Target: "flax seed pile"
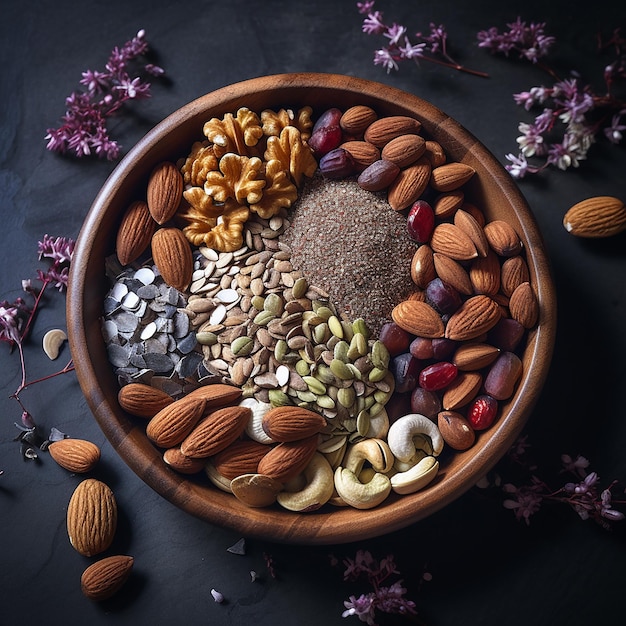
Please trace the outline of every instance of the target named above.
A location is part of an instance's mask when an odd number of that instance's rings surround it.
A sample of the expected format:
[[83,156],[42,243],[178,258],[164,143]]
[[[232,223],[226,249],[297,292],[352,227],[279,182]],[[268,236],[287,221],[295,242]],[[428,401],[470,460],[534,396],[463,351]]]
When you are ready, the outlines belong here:
[[280,239],[292,248],[292,264],[302,271],[309,282],[323,287],[329,294],[339,313],[351,320],[362,317],[373,332],[378,333],[383,323],[389,320],[392,308],[416,289],[410,277],[410,263],[418,245],[408,237],[405,215],[392,210],[382,195],[363,190],[352,180],[331,180],[323,178],[319,173],[305,184],[291,216],[291,226]]

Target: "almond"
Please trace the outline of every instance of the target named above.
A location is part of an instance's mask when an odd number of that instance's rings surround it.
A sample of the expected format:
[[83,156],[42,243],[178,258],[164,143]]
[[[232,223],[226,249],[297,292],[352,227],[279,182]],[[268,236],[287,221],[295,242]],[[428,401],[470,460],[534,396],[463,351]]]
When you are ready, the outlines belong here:
[[194,398],[184,397],[160,410],[148,423],[146,429],[146,435],[153,443],[162,448],[169,448],[181,443],[198,423],[204,414],[206,402],[203,398]]
[[465,417],[460,413],[453,411],[441,411],[437,417],[437,425],[442,437],[447,445],[456,450],[461,451],[469,449],[474,444],[476,436],[475,432]]
[[122,387],[118,393],[118,401],[122,409],[135,416],[150,418],[175,400],[165,392],[161,390],[144,383],[129,383]]
[[470,165],[457,162],[453,162],[442,165],[433,169],[430,184],[436,191],[447,192],[457,189],[466,183],[474,175],[475,171]]
[[363,105],[356,105],[347,109],[342,115],[339,121],[340,128],[348,135],[358,137],[362,136],[368,127],[377,120],[378,116],[376,112],[370,107]]
[[442,401],[442,405],[445,410],[456,410],[468,404],[478,393],[482,384],[482,375],[478,372],[474,371],[460,372],[453,382],[445,388]]
[[509,309],[512,318],[516,320],[527,329],[531,328],[536,324],[539,313],[539,307],[537,298],[533,289],[529,282],[524,282],[519,285],[510,296],[509,303]]
[[168,162],[163,162],[155,167],[149,178],[147,186],[147,203],[150,213],[155,221],[160,225],[162,225],[172,218],[176,212],[181,201],[183,189],[183,178],[181,173],[174,163]]
[[399,175],[395,178],[388,190],[387,199],[392,209],[397,211],[402,210],[410,206],[421,196],[428,186],[431,170],[431,165],[427,158],[422,157],[412,165],[400,171]]
[[116,555],[104,558],[94,563],[85,569],[81,577],[81,589],[84,595],[89,598],[96,601],[101,601],[110,598],[121,589],[130,576],[134,561],[133,557],[122,555]]
[[427,140],[425,144],[425,154],[429,160],[433,169],[446,163],[446,156],[444,151],[442,147],[437,141]]
[[407,332],[420,337],[429,338],[440,338],[444,336],[444,325],[441,318],[435,309],[425,302],[417,300],[405,300],[394,307],[392,311],[392,318],[395,323]]
[[479,208],[473,204],[468,202],[464,202],[461,208],[467,213],[471,215],[476,221],[480,227],[484,229],[485,223],[485,216],[483,212]]
[[298,475],[306,467],[316,451],[318,442],[318,436],[314,435],[305,439],[289,442],[280,443],[267,452],[260,462],[258,468],[258,473],[280,482],[285,483]]
[[467,343],[458,347],[452,358],[452,363],[456,365],[458,369],[464,371],[479,370],[493,363],[500,352],[498,348],[489,344],[483,343]]
[[501,271],[499,258],[491,249],[486,256],[475,259],[469,270],[469,277],[475,294],[484,294],[493,296],[499,292],[501,281]]
[[184,291],[190,283],[193,270],[193,258],[190,244],[180,229],[172,227],[157,229],[152,238],[152,253],[155,264],[166,283],[180,291]]
[[112,491],[106,484],[96,479],[88,478],[79,483],[72,495],[68,504],[66,521],[69,540],[74,549],[82,555],[90,557],[103,552],[111,546],[117,526],[117,504]]
[[501,316],[500,306],[492,299],[488,296],[484,295],[477,295],[466,300],[456,312],[452,314],[447,323],[445,330],[445,337],[449,339],[460,341],[474,339],[491,329],[498,321]]
[[530,278],[529,269],[525,259],[519,255],[507,258],[502,264],[501,269],[501,287],[504,294],[510,297],[515,289],[523,282],[529,282]]
[[100,448],[95,444],[89,441],[78,439],[65,438],[61,440],[53,442],[48,446],[48,451],[57,464],[70,472],[79,473],[85,473],[91,471],[99,461],[101,455]]
[[518,255],[522,249],[522,243],[516,231],[509,223],[502,220],[495,220],[484,225],[484,232],[489,244],[494,251],[501,256],[508,257]]
[[213,410],[202,419],[182,442],[180,448],[183,454],[192,458],[204,458],[212,456],[222,451],[235,441],[243,432],[252,412],[250,408],[242,406],[235,406],[231,407],[224,407]]
[[354,163],[359,171],[361,171],[380,159],[380,149],[368,142],[355,140],[342,143],[339,147],[342,148],[350,154]]
[[437,225],[433,231],[431,238],[430,245],[434,252],[445,254],[451,258],[458,261],[466,261],[471,260],[477,257],[478,253],[474,244],[467,234],[458,227],[450,223],[445,222]]
[[458,209],[454,215],[454,224],[467,234],[474,244],[478,253],[479,257],[485,257],[489,251],[489,245],[483,228],[472,215],[463,209]]
[[437,277],[434,264],[434,255],[430,246],[424,244],[419,247],[414,254],[411,263],[410,271],[413,282],[422,289],[425,289],[429,282]]
[[474,293],[471,281],[467,271],[461,264],[446,255],[439,253],[433,253],[434,266],[438,277],[445,283],[451,286],[464,295],[471,295]]
[[594,196],[586,199],[572,206],[566,213],[563,219],[563,224],[566,230],[573,235],[588,238],[596,238],[612,236],[626,230],[626,208],[623,202],[618,198],[609,196]]
[[163,454],[163,460],[168,466],[180,473],[188,475],[201,472],[205,467],[206,463],[206,459],[192,459],[182,454],[179,446],[166,449]]
[[187,394],[186,398],[203,398],[206,402],[206,408],[213,408],[223,406],[234,403],[240,399],[242,395],[242,389],[232,385],[220,383],[214,383],[199,387]]
[[433,208],[436,218],[442,219],[446,219],[454,215],[455,212],[463,205],[465,195],[462,190],[454,190],[449,192],[443,193],[437,196],[433,202]]
[[418,134],[421,128],[421,122],[411,117],[399,115],[395,116],[390,116],[378,119],[368,126],[364,134],[364,139],[378,147],[381,148],[391,140],[403,134]]
[[324,417],[318,413],[307,409],[296,406],[280,406],[270,409],[264,416],[262,422],[263,431],[273,440],[277,442],[282,442],[293,441],[306,438],[312,435],[317,434],[326,426],[326,421]]
[[213,465],[219,474],[230,480],[244,474],[254,474],[258,473],[258,466],[260,461],[270,449],[267,445],[250,440],[239,440],[231,444],[226,448],[211,459]]
[[131,204],[123,215],[121,223],[117,233],[116,242],[116,254],[121,265],[128,265],[137,259],[149,246],[156,227],[156,223],[150,213],[147,203],[143,201],[136,201]]
[[386,160],[393,162],[400,168],[404,168],[412,164],[424,154],[426,149],[424,138],[415,134],[399,135],[390,141],[382,148],[381,157]]

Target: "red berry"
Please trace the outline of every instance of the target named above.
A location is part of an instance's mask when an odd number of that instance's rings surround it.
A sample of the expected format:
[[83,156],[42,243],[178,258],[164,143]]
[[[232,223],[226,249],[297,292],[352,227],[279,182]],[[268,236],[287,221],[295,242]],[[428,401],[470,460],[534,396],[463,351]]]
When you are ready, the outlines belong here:
[[410,208],[407,218],[407,228],[410,236],[416,241],[420,243],[425,243],[429,241],[434,228],[435,218],[434,212],[429,203],[423,200],[417,200]]
[[457,376],[458,371],[457,366],[449,362],[442,361],[428,366],[421,371],[419,375],[419,383],[421,387],[429,391],[434,391],[442,389],[448,386]]
[[468,421],[474,430],[484,430],[490,427],[495,420],[498,410],[498,402],[492,397],[488,395],[480,395],[473,400],[468,409],[467,416]]

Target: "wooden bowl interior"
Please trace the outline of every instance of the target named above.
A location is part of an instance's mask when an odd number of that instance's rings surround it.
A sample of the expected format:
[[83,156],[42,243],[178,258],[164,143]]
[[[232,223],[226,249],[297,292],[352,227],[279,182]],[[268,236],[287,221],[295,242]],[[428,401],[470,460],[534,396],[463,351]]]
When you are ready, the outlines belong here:
[[[78,238],[70,276],[67,304],[68,334],[79,382],[96,420],[123,460],[153,489],[180,508],[211,523],[235,529],[245,535],[288,543],[315,544],[343,543],[378,536],[408,526],[442,508],[472,487],[506,453],[521,431],[531,411],[547,375],[555,337],[556,303],[548,261],[537,225],[521,193],[501,165],[478,140],[440,110],[417,97],[378,83],[349,77],[326,74],[287,74],[253,79],[225,87],[196,100],[176,111],[147,134],[118,165],[95,199]],[[365,512],[350,508],[327,508],[315,513],[297,514],[275,507],[253,510],[202,480],[187,478],[169,469],[145,434],[145,423],[126,414],[117,403],[118,384],[108,360],[101,332],[102,302],[108,287],[104,272],[105,258],[114,251],[115,235],[123,212],[133,200],[143,198],[149,173],[158,162],[186,156],[193,142],[202,138],[203,122],[244,106],[257,112],[269,108],[312,106],[315,116],[333,105],[343,109],[356,104],[371,105],[380,116],[398,114],[415,116],[422,122],[424,134],[442,144],[450,160],[468,163],[478,172],[467,187],[466,197],[484,211],[488,219],[502,218],[515,226],[524,243],[530,271],[540,302],[540,318],[537,328],[531,332],[522,358],[525,372],[514,396],[502,406],[502,415],[491,429],[480,434],[471,450],[448,456],[437,479],[423,491],[407,496],[392,496],[379,507]]]

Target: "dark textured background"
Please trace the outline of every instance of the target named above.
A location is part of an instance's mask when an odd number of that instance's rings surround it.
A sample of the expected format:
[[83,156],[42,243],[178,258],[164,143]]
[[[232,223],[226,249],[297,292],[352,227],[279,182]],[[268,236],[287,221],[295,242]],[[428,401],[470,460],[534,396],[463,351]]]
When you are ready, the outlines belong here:
[[[95,474],[114,489],[121,513],[114,551],[134,555],[136,562],[131,582],[114,600],[98,606],[81,597],[78,580],[88,561],[69,547],[65,527],[66,504],[80,478],[61,469],[44,453],[39,462],[24,462],[14,438],[20,411],[8,397],[19,384],[19,356],[1,346],[0,479],[0,624],[38,623],[43,624],[341,624],[342,601],[352,593],[368,592],[367,586],[342,584],[342,570],[330,566],[329,555],[352,556],[357,548],[369,549],[377,558],[394,552],[410,596],[417,602],[421,620],[432,626],[606,624],[622,604],[625,581],[625,521],[609,533],[564,507],[546,505],[527,528],[496,500],[474,490],[441,512],[401,532],[353,545],[310,548],[248,540],[245,557],[226,552],[240,536],[191,518],[151,491],[122,463],[93,420],[72,373],[25,390],[22,399],[45,431],[54,425],[74,437],[88,438],[102,447],[102,460]],[[458,120],[500,158],[516,149],[517,123],[531,118],[513,102],[512,95],[549,80],[539,68],[487,54],[476,47],[476,31],[515,20],[546,21],[558,41],[551,59],[560,73],[577,70],[598,89],[605,58],[597,58],[595,34],[626,26],[624,4],[602,0],[595,2],[478,0],[378,2],[388,21],[404,23],[411,32],[427,28],[430,21],[445,24],[459,61],[490,73],[486,80],[423,63],[389,74],[370,62],[382,39],[364,36],[355,3],[339,0],[242,2],[100,1],[27,3],[5,0],[0,9],[0,227],[1,299],[12,301],[21,294],[21,279],[36,275],[38,241],[46,234],[76,237],[89,206],[115,164],[59,157],[45,150],[44,132],[59,121],[67,94],[77,88],[82,70],[102,68],[110,50],[144,28],[157,62],[167,70],[168,81],[154,81],[153,96],[113,123],[111,132],[127,150],[158,121],[188,101],[222,86],[255,76],[294,71],[330,71],[379,81],[424,97]],[[544,477],[558,487],[561,453],[586,455],[606,485],[613,478],[626,479],[625,311],[626,259],[624,234],[610,240],[584,241],[567,234],[561,224],[566,208],[590,195],[614,195],[626,199],[624,148],[599,142],[579,170],[556,172],[520,184],[542,230],[551,259],[559,299],[559,331],[550,376],[526,430]],[[49,292],[27,348],[28,378],[49,374],[55,368],[41,353],[40,340],[47,329],[64,326],[64,297]],[[224,605],[215,604],[209,592],[214,586],[228,598]],[[268,575],[263,554],[273,557],[277,578]],[[251,584],[249,570],[259,571],[264,580]],[[425,568],[434,576],[431,582],[419,584]],[[59,361],[70,357],[66,347]]]

